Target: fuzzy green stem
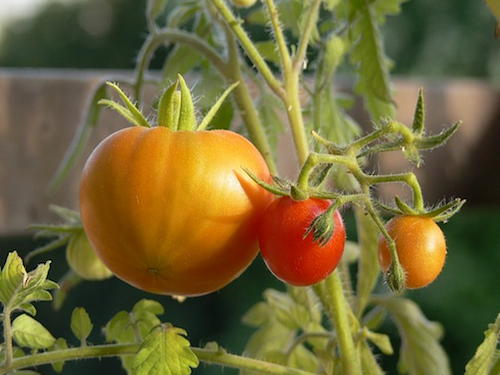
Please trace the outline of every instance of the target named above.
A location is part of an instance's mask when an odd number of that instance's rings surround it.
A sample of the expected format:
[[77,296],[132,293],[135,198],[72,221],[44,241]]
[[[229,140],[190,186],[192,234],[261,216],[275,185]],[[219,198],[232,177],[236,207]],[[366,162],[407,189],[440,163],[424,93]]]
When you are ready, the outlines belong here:
[[233,97],[249,133],[249,137],[262,154],[271,173],[276,175],[277,171],[276,164],[274,160],[268,138],[265,132],[255,107],[254,102],[249,90],[248,85],[242,73],[240,61],[240,57],[235,38],[230,29],[225,24],[223,27],[225,32],[228,51],[228,61],[226,74],[228,75],[230,81],[235,82],[239,82],[238,86],[233,91]]
[[349,319],[348,304],[344,294],[338,270],[335,270],[329,277],[322,282],[315,285],[314,289],[324,307],[328,316],[331,320],[335,328],[339,347],[343,375],[362,375],[360,360],[356,348]]
[[281,63],[283,70],[292,70],[292,61],[289,50],[288,51],[287,43],[280,25],[278,12],[276,8],[275,4],[273,0],[265,0],[266,3],[270,20],[274,34],[274,39],[275,39],[279,55],[281,59]]
[[13,342],[12,333],[11,310],[8,306],[4,306],[3,317],[4,342],[5,346],[5,358],[4,362],[5,366],[11,366],[13,359]]
[[406,173],[397,174],[389,175],[382,175],[374,176],[366,175],[366,183],[369,185],[385,183],[403,182],[411,188],[413,192],[413,206],[417,213],[424,213],[425,211],[423,196],[421,188],[417,178],[414,173],[410,172]]
[[266,62],[249,37],[241,25],[241,22],[237,20],[231,11],[227,6],[223,0],[211,0],[211,1],[227,24],[232,30],[237,39],[244,50],[270,88],[277,96],[282,98],[284,94],[283,88],[280,81],[276,78]]
[[136,74],[136,78],[134,87],[136,100],[140,101],[141,95],[141,90],[144,83],[144,76],[154,52],[159,46],[166,42],[181,43],[190,47],[205,58],[220,72],[224,72],[227,67],[225,62],[217,51],[207,42],[193,33],[171,28],[164,28],[154,34],[150,34],[142,46],[137,57]]
[[16,370],[64,361],[91,358],[95,358],[126,355],[136,354],[140,348],[140,344],[124,344],[120,345],[102,345],[79,347],[61,350],[38,353],[16,358],[9,363],[6,360],[0,367],[0,375],[2,375]]
[[208,363],[221,365],[234,368],[254,371],[271,375],[313,375],[315,374],[307,371],[276,364],[267,361],[259,360],[242,356],[230,354],[222,350],[215,351],[201,348],[192,348],[193,351],[201,361]]
[[314,26],[316,26],[319,14],[319,11],[322,0],[315,0],[310,9],[306,23],[306,27],[304,29],[300,39],[296,54],[293,60],[293,70],[298,73],[302,72],[307,51],[307,47],[309,46],[309,42]]
[[[115,344],[80,347],[40,353],[28,355],[16,358],[9,362],[5,361],[0,367],[0,375],[3,375],[19,369],[35,367],[52,363],[83,359],[107,357],[113,357],[125,355],[136,355],[140,348],[140,344],[135,343],[133,344]],[[313,373],[268,362],[237,355],[229,354],[222,350],[212,350],[192,347],[192,352],[203,362],[236,368],[256,371],[267,374],[274,375],[314,375]]]

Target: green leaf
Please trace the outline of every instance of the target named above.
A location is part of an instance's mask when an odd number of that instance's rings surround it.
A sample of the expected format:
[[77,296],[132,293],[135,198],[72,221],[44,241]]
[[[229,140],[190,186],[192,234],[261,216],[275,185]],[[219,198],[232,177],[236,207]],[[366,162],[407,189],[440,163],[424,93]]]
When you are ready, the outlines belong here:
[[268,305],[262,301],[255,304],[244,314],[242,318],[242,322],[247,325],[254,327],[258,327],[266,323],[269,319],[269,312]]
[[9,306],[12,311],[20,309],[35,315],[36,311],[30,302],[39,301],[46,301],[51,300],[52,296],[47,290],[57,288],[57,284],[47,279],[48,273],[50,266],[50,261],[43,264],[39,264],[36,269],[28,273],[24,267],[22,260],[16,252],[11,252],[8,256],[5,264],[0,274],[0,302],[5,306]]
[[263,58],[267,61],[279,66],[281,62],[281,58],[277,49],[276,44],[273,40],[269,40],[265,41],[260,41],[255,43],[255,46]]
[[82,343],[86,341],[90,334],[93,328],[93,324],[92,323],[89,315],[86,310],[82,307],[76,307],[72,313],[70,327],[73,333]]
[[106,85],[102,82],[95,90],[91,96],[88,103],[84,108],[84,112],[74,137],[70,145],[49,184],[48,191],[53,194],[57,188],[66,178],[81,157],[83,153],[94,128],[96,128],[100,117],[101,107],[98,103],[101,100],[106,98]]
[[154,374],[177,375],[186,375],[191,373],[191,368],[195,368],[199,365],[199,361],[196,355],[191,351],[189,341],[185,338],[186,332],[180,328],[168,327],[163,325],[155,329],[146,337],[133,361],[133,375],[150,375]]
[[465,368],[465,375],[488,375],[493,374],[492,369],[496,366],[496,374],[499,373],[498,365],[499,363],[497,346],[500,335],[500,313],[493,324],[490,324],[484,334],[485,338],[483,342],[478,347],[473,358],[468,362]]
[[126,311],[120,311],[114,315],[112,319],[107,323],[104,330],[106,339],[107,342],[128,343],[132,343],[136,340],[130,314]]
[[356,86],[357,92],[363,95],[365,100],[365,104],[374,121],[387,117],[394,118],[395,106],[393,102],[389,78],[389,61],[385,54],[376,14],[370,3],[357,0],[352,0],[357,8],[357,18],[354,23],[352,30],[353,45],[351,55],[351,64],[356,67],[359,78]]
[[388,335],[379,333],[371,331],[364,327],[363,330],[363,336],[377,346],[383,354],[388,355],[393,355],[394,351]]
[[439,341],[443,334],[442,326],[436,322],[432,322],[426,319],[418,305],[414,302],[408,299],[402,298],[389,298],[377,302],[388,311],[398,328],[402,341],[400,355],[398,366],[400,372],[407,372],[413,375],[423,375],[434,374],[447,375],[451,374],[450,364],[447,356]]
[[269,289],[264,292],[264,297],[273,311],[273,313],[278,321],[283,325],[292,330],[298,329],[305,326],[310,320],[310,313],[305,307],[296,303],[287,293],[283,293],[273,289]]
[[56,343],[56,339],[52,335],[43,325],[30,316],[25,314],[21,314],[12,322],[12,331],[13,337],[17,344],[22,347],[26,347],[32,349],[46,349],[51,347]]

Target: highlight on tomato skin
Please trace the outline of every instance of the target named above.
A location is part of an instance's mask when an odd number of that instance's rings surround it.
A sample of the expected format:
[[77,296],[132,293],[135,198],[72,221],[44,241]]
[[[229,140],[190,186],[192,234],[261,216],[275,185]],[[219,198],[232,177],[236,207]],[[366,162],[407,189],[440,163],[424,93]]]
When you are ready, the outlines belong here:
[[271,181],[270,173],[262,156],[248,140],[234,132],[222,130],[198,131],[173,131],[165,127],[136,127],[121,129],[102,141],[87,160],[81,177],[80,190],[80,209],[83,226],[98,256],[115,275],[133,286],[151,293],[186,296],[204,295],[220,289],[240,275],[250,264],[258,253],[257,228],[265,209],[273,199],[273,195],[255,183],[245,172],[244,167],[264,181]]
[[[386,229],[390,236],[395,242],[397,252],[399,261],[405,273],[406,278],[405,285],[406,289],[416,289],[425,287],[432,283],[440,274],[444,266],[447,254],[445,237],[440,227],[431,219],[423,216],[405,215],[393,217],[386,225]],[[392,263],[392,257],[386,240],[382,235],[379,240],[378,251],[378,255],[381,268],[384,273],[387,273]]]
[[335,269],[340,261],[344,250],[346,239],[345,227],[340,213],[336,209],[333,214],[335,228],[333,235],[329,241],[322,246],[316,241],[314,241],[312,232],[305,236],[307,230],[314,219],[319,215],[325,212],[332,204],[330,200],[310,199],[302,201],[295,201],[286,196],[278,198],[266,209],[259,230],[259,243],[262,256],[268,268],[277,278],[286,283],[296,286],[308,286],[316,284],[330,275]]

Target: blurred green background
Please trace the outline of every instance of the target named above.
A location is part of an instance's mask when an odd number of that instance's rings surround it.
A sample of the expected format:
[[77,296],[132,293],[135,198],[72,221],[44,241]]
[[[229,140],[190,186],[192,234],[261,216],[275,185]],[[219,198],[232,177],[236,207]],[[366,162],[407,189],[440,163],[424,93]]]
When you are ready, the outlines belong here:
[[[33,16],[2,23],[0,27],[0,68],[70,68],[93,69],[133,69],[135,56],[146,34],[146,25],[143,15],[145,2],[136,0],[111,0],[83,1],[50,1]],[[442,322],[446,332],[443,343],[450,357],[455,375],[463,373],[465,364],[473,355],[476,347],[483,340],[483,332],[500,311],[499,281],[500,247],[497,237],[500,224],[500,211],[498,207],[470,205],[443,227],[447,238],[449,251],[445,271],[434,284],[424,290],[408,292],[408,296],[419,302],[428,319]],[[481,0],[420,0],[404,3],[402,16],[389,19],[384,29],[388,55],[395,61],[394,73],[403,76],[452,77],[477,77],[496,85],[500,84],[500,41],[493,38],[494,18]],[[139,298],[153,298],[162,302],[166,309],[165,319],[187,330],[192,344],[202,345],[210,341],[216,341],[231,352],[240,353],[252,330],[240,324],[240,317],[252,304],[259,300],[264,289],[268,287],[283,289],[258,259],[243,276],[221,291],[212,295],[190,299],[181,304],[169,298],[154,296],[138,291],[114,279],[103,282],[81,284],[70,296],[60,311],[54,311],[48,302],[39,304],[39,317],[55,335],[69,337],[69,319],[73,308],[83,300],[96,328],[89,341],[97,343],[103,340],[99,328],[119,310],[129,310]],[[116,358],[67,364],[63,373],[121,373]],[[1,264],[8,251],[17,250],[22,256],[42,243],[28,236],[0,237]],[[66,270],[63,249],[53,253],[51,279],[58,280]],[[208,374],[231,373],[229,369],[201,365],[194,374]],[[153,68],[159,68],[167,49],[157,54],[152,63]],[[393,374],[396,358],[382,359]],[[355,237],[351,218],[347,217],[351,240]],[[389,322],[383,328],[392,335],[395,331]],[[51,373],[50,368],[43,368],[40,372]],[[397,345],[397,339],[394,335],[392,344]],[[35,262],[46,260],[40,256]]]

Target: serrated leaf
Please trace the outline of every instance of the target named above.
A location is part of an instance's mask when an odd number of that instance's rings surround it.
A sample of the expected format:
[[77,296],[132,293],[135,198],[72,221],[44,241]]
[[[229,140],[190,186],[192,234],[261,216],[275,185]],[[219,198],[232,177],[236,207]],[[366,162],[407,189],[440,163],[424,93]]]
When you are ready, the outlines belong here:
[[[500,335],[500,313],[493,324],[490,324],[484,334],[485,338],[483,342],[478,347],[473,358],[468,362],[465,368],[465,375],[489,375],[493,373],[491,371],[496,364],[498,367],[498,353],[497,346]],[[498,373],[498,368],[495,372]]]
[[134,333],[130,314],[126,311],[120,311],[114,315],[112,319],[106,324],[105,331],[106,342],[129,343],[134,342],[136,339]]
[[26,347],[32,349],[46,349],[51,347],[56,343],[56,339],[52,335],[43,325],[30,316],[25,314],[21,314],[12,322],[12,331],[13,337],[17,344],[22,347]]
[[373,120],[377,121],[381,118],[389,117],[393,119],[395,111],[395,106],[393,102],[389,77],[389,61],[385,54],[382,41],[379,25],[377,22],[380,18],[369,3],[357,0],[353,0],[358,10],[357,14],[357,18],[352,29],[352,37],[354,42],[351,53],[351,63],[356,67],[359,77],[356,87],[357,92],[363,95],[367,109],[370,113]]
[[186,375],[191,373],[191,368],[196,368],[199,363],[197,356],[191,351],[189,341],[185,338],[186,332],[179,328],[161,326],[154,330],[146,337],[133,361],[133,365],[132,369],[134,375],[150,375],[154,374],[177,375]]
[[292,330],[298,329],[305,326],[310,320],[310,312],[303,306],[298,304],[286,293],[279,292],[273,289],[269,289],[264,292],[264,297],[268,303],[271,309],[273,314],[280,323]]
[[399,361],[398,366],[400,372],[407,372],[413,375],[423,375],[434,374],[447,375],[451,374],[450,364],[447,356],[443,348],[439,342],[443,334],[442,326],[438,323],[427,320],[420,308],[416,303],[408,299],[402,298],[389,298],[379,302],[388,311],[398,328],[402,341]]
[[85,341],[89,336],[93,328],[93,324],[92,323],[89,315],[86,310],[82,307],[76,307],[72,313],[70,327],[73,333],[81,342],[85,342]]
[[142,299],[133,306],[132,312],[136,315],[140,313],[146,312],[149,313],[156,315],[160,315],[164,314],[164,309],[162,305],[158,301],[147,299]]
[[27,272],[23,264],[22,260],[16,252],[11,252],[8,256],[5,265],[0,274],[0,301],[5,305],[9,305],[11,311],[18,309],[23,309],[32,314],[37,313],[33,306],[29,303],[40,300],[46,301],[51,299],[51,295],[45,290],[56,288],[57,284],[47,279],[49,268],[50,270],[50,261],[43,264],[39,264],[35,270]]

